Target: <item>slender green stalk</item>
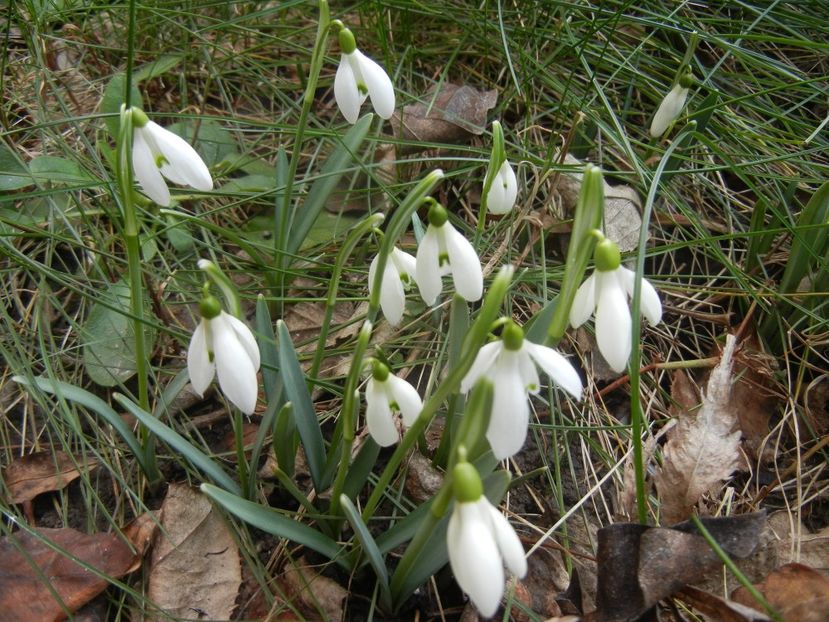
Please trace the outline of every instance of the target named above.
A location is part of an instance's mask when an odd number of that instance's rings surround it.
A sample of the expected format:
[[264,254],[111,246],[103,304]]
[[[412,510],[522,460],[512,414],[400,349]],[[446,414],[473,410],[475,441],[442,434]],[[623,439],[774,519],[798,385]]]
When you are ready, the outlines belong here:
[[474,245],[478,247],[485,228],[487,208],[487,198],[496,176],[502,164],[506,160],[504,134],[500,122],[496,120],[492,124],[492,137],[493,145],[482,190]]
[[[641,326],[640,301],[649,224],[657,192],[662,174],[674,150],[684,144],[684,136],[695,131],[696,123],[691,121],[680,133],[664,153],[654,173],[643,210],[642,221],[639,239],[634,288],[631,304],[633,345],[639,343]],[[641,405],[640,382],[641,349],[636,345],[632,349],[630,360],[631,428],[638,521],[643,524],[648,523],[648,510],[642,442],[642,433],[644,416]]]
[[[237,463],[237,471],[241,490],[251,493],[251,488],[249,484],[250,471],[245,454],[244,431],[243,413],[238,409],[234,407],[233,425]],[[252,495],[249,500],[254,500]]]
[[136,34],[135,30],[137,9],[136,0],[129,0],[128,5],[127,59],[126,60],[125,79],[124,84],[125,88],[123,100],[124,105],[128,110],[131,105],[131,94],[133,77],[134,57],[134,49]]

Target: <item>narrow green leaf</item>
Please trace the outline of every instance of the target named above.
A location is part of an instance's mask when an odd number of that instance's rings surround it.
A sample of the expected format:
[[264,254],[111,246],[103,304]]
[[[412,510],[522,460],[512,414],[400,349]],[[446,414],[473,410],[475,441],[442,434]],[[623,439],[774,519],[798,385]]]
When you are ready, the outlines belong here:
[[823,250],[829,241],[827,234],[829,227],[829,181],[822,184],[814,193],[802,211],[795,229],[789,257],[780,286],[780,293],[790,293],[796,290],[799,283],[809,272],[812,265],[822,257]]
[[195,447],[181,435],[145,411],[125,396],[116,393],[113,398],[126,409],[154,434],[171,447],[185,457],[188,461],[205,474],[226,489],[240,495],[241,491],[237,483],[227,475],[221,468],[219,464]]
[[371,535],[357,510],[350,499],[344,493],[340,497],[341,507],[355,534],[360,543],[365,554],[376,575],[380,585],[384,609],[390,608],[391,600],[388,581],[388,572],[383,558],[374,539]]
[[279,354],[276,339],[273,330],[273,324],[267,302],[263,296],[259,294],[256,304],[255,319],[256,337],[260,352],[262,374],[266,397],[269,403],[280,401],[283,388],[282,381],[279,371]]
[[321,554],[342,566],[348,569],[347,563],[341,547],[332,539],[310,527],[287,517],[275,509],[252,502],[230,493],[210,484],[205,483],[200,486],[201,491],[238,518],[253,526],[266,532],[305,546]]
[[304,375],[299,364],[295,350],[287,326],[280,319],[277,323],[277,333],[279,344],[279,365],[283,380],[286,394],[288,399],[293,405],[294,418],[305,452],[311,476],[318,494],[324,490],[323,483],[323,474],[325,463],[325,451],[323,438]]
[[[59,381],[55,381],[42,377],[37,377],[32,379],[35,385],[43,392],[57,396],[85,407],[96,413],[115,429],[127,445],[137,460],[145,474],[150,475],[144,460],[141,445],[129,427],[123,420],[119,414],[100,398],[77,386]],[[29,379],[16,375],[13,379],[24,386],[31,386]]]
[[298,251],[328,200],[329,196],[337,186],[340,180],[355,159],[355,154],[369,131],[373,118],[373,114],[366,114],[342,137],[342,141],[328,158],[323,166],[318,179],[312,184],[308,194],[300,210],[297,220],[292,224],[286,245],[288,254],[293,255]]
[[367,480],[370,473],[377,461],[381,447],[369,436],[363,444],[354,460],[349,467],[348,473],[343,488],[343,493],[350,498],[356,498],[362,488]]

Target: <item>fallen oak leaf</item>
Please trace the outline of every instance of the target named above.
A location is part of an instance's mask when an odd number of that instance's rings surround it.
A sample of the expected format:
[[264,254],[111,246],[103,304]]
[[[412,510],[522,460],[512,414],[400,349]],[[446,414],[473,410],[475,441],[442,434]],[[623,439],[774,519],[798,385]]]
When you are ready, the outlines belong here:
[[86,534],[70,528],[56,529],[39,529],[35,533],[21,532],[0,539],[0,609],[3,613],[3,619],[24,622],[58,622],[67,618],[66,611],[73,612],[91,600],[107,587],[110,579],[116,579],[126,574],[133,565],[135,556],[126,543],[116,535],[107,533]]
[[98,465],[94,458],[88,457],[85,461],[61,451],[42,451],[23,456],[15,460],[6,467],[3,473],[3,477],[10,494],[9,501],[14,504],[30,501],[40,494],[63,489],[80,476],[82,467],[88,471],[95,469]]
[[[777,610],[787,622],[824,622],[829,619],[829,579],[812,568],[798,563],[791,563],[780,567],[767,576],[763,582],[756,586],[771,606]],[[742,585],[731,596],[734,601],[758,610],[763,608]]]

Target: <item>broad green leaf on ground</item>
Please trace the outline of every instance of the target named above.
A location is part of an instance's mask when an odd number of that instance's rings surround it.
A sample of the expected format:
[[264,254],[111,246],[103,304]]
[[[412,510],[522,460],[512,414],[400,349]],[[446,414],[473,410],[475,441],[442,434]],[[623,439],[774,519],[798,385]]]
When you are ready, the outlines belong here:
[[[114,386],[130,378],[136,371],[135,350],[133,322],[130,317],[130,294],[129,287],[125,281],[119,280],[100,293],[97,302],[93,305],[81,332],[83,344],[83,358],[85,370],[92,380],[101,386]],[[145,351],[151,353],[156,331],[147,325],[144,332]]]
[[133,73],[133,79],[135,83],[139,83],[145,80],[161,76],[179,65],[184,58],[184,54],[166,54],[158,57],[136,69]]
[[35,184],[35,180],[25,165],[18,158],[13,151],[4,145],[0,143],[0,191],[9,191],[21,189]]
[[122,538],[112,533],[87,534],[68,528],[56,529],[40,529],[34,533],[16,532],[0,539],[0,608],[3,620],[27,622],[59,622],[91,600],[109,585],[109,580],[116,579],[127,573],[134,564],[135,556],[130,547]]
[[194,617],[193,607],[198,606],[199,616],[214,620],[230,620],[242,580],[239,550],[227,523],[213,507],[207,497],[183,484],[171,484],[161,508],[161,525],[150,555],[147,571],[149,578],[147,587],[149,599],[161,610],[156,614],[154,608],[145,618],[146,622],[165,621],[171,618],[190,619]]
[[61,157],[45,155],[34,158],[29,164],[29,170],[33,178],[40,184],[48,186],[57,184],[66,185],[76,185],[94,183],[96,180],[79,166],[77,162]]
[[[100,105],[100,112],[106,115],[105,122],[109,133],[112,140],[116,140],[118,135],[118,130],[120,123],[120,112],[121,106],[124,102],[125,82],[125,76],[122,72],[113,76],[107,84]],[[141,94],[136,85],[134,80],[131,87],[131,105],[143,108],[144,105]]]

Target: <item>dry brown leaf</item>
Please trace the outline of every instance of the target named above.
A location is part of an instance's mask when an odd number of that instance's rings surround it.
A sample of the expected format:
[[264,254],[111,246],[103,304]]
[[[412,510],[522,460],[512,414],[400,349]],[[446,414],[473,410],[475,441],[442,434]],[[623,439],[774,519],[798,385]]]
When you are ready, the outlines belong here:
[[763,458],[766,462],[773,460],[774,456],[773,448],[764,445],[769,432],[769,421],[772,413],[777,407],[780,397],[772,388],[773,375],[776,362],[774,358],[764,352],[755,333],[752,334],[741,342],[739,350],[734,356],[733,375],[736,379],[732,387],[731,400],[732,408],[736,412],[746,451],[753,459]]
[[661,517],[663,524],[672,524],[689,517],[692,509],[703,495],[713,490],[731,475],[741,460],[740,447],[740,434],[737,423],[737,415],[731,404],[732,360],[736,344],[736,337],[728,334],[720,362],[712,371],[700,409],[695,413],[685,413],[674,428],[668,433],[668,440],[663,450],[664,461],[654,480],[661,502]]
[[97,462],[91,457],[87,458],[85,464],[82,458],[74,457],[61,451],[43,451],[27,455],[17,459],[7,466],[4,471],[3,477],[10,494],[10,503],[20,503],[34,499],[37,495],[47,492],[59,490],[64,488],[81,475],[79,467],[91,470],[97,467]]
[[[128,545],[115,534],[98,533],[89,535],[69,528],[37,530],[37,535],[20,532],[0,539],[0,608],[3,620],[19,622],[56,622],[66,619],[65,608],[74,612],[109,586],[107,580],[47,545],[44,541],[49,541],[105,576],[115,578],[123,576],[133,564],[134,556]],[[55,600],[53,593],[58,593],[64,607]]]
[[135,560],[127,572],[132,572],[141,566],[144,555],[148,550],[158,529],[158,524],[157,520],[151,513],[147,512],[139,516],[130,523],[122,530],[124,535],[129,541],[135,549],[136,553]]
[[817,377],[809,384],[804,393],[804,413],[815,432],[819,434],[825,433],[829,427],[829,374],[824,374]]
[[[774,571],[757,587],[772,607],[776,609],[787,622],[826,622],[829,618],[829,579],[820,573],[802,564],[792,563],[783,566]],[[739,587],[732,595],[732,600],[758,610],[763,610],[761,605],[754,599],[745,587]]]
[[689,604],[712,620],[719,622],[772,622],[768,616],[742,604],[721,598],[713,594],[688,585],[682,591],[679,596],[683,601]]
[[291,601],[312,619],[322,619],[339,622],[343,619],[343,610],[348,597],[348,591],[330,578],[322,576],[313,569],[303,557],[288,566],[280,579],[287,595]]
[[161,510],[161,526],[152,549],[149,565],[148,597],[164,614],[147,614],[144,620],[161,622],[173,617],[188,619],[201,617],[214,620],[229,620],[234,607],[241,582],[240,558],[235,540],[222,519],[214,510],[207,498],[183,484],[171,484]]

